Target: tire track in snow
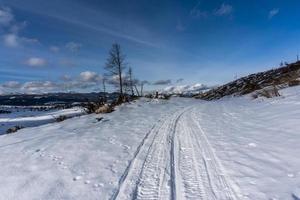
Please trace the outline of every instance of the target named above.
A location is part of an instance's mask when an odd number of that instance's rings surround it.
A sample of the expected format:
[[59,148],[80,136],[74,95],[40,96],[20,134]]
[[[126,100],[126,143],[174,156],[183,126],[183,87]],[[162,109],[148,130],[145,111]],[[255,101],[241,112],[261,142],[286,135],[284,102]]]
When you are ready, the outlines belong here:
[[188,107],[174,113],[155,125],[147,134],[140,145],[119,181],[119,186],[117,190],[110,199],[158,199],[165,200],[169,199],[173,200],[180,199],[215,200],[236,200],[241,198],[235,187],[227,176],[219,160],[216,156],[196,116],[195,109],[187,113],[193,107]]
[[137,148],[132,159],[129,163],[119,181],[117,190],[115,191],[110,199],[112,200],[119,199],[128,199],[132,198],[132,186],[134,186],[135,185],[139,175],[139,169],[142,164],[142,160],[145,155],[144,155],[147,150],[147,145],[151,140],[153,141],[158,133],[158,131],[164,123],[165,119],[163,118],[162,120],[158,120],[158,122],[152,126],[150,130],[145,136],[142,141]]
[[194,200],[207,199],[212,200],[216,198],[205,188],[205,176],[202,175],[204,171],[202,165],[201,161],[198,156],[202,153],[200,149],[195,145],[195,138],[192,138],[192,124],[189,123],[190,120],[187,115],[183,115],[181,120],[178,125],[177,137],[178,159],[179,166],[178,166],[180,173],[180,178],[181,178],[180,182],[182,186],[180,191],[181,195],[179,199],[196,199]]
[[150,132],[148,132],[144,139],[137,149],[137,150],[125,171],[119,181],[119,186],[116,192],[112,195],[111,199],[170,199],[170,196],[176,184],[172,180],[172,166],[173,166],[171,157],[172,151],[172,143],[175,132],[175,126],[181,114],[185,112],[188,109],[184,109],[175,112],[164,119],[161,123],[154,125]]
[[[202,158],[203,165],[205,170],[208,182],[206,188],[207,190],[211,190],[217,200],[235,200],[242,199],[242,196],[238,188],[230,179],[227,175],[220,161],[216,155],[204,131],[201,126],[197,117],[194,109],[191,115],[191,120],[188,122],[192,122],[197,128],[192,130],[194,141],[196,141],[199,149],[203,152],[200,154]],[[198,128],[199,132],[195,132]]]
[[167,120],[165,125],[161,127],[160,133],[158,138],[156,138],[143,166],[140,177],[140,180],[136,188],[136,195],[133,199],[176,199],[177,192],[176,171],[175,165],[174,140],[176,125],[181,115],[190,108],[185,109],[177,112],[168,120]]

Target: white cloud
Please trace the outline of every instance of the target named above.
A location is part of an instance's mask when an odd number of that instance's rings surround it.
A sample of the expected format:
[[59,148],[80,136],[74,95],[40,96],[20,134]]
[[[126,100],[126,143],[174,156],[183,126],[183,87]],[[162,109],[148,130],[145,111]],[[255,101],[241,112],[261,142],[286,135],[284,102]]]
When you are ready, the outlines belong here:
[[10,27],[9,26],[9,31],[13,33],[17,33],[16,34],[22,30],[22,29],[26,28],[27,24],[27,23],[28,22],[24,21],[20,23],[16,22],[12,23]]
[[32,38],[21,37],[19,32],[27,26],[27,22],[26,21],[20,22],[18,22],[14,20],[14,16],[10,8],[1,8],[0,6],[0,27],[3,26],[3,31],[2,29],[3,35],[3,42],[5,46],[13,48],[18,47],[22,45],[33,44],[39,44],[39,40]]
[[79,91],[83,92],[94,91],[99,91],[99,85],[101,80],[101,76],[95,72],[89,71],[81,72],[77,78],[73,78],[68,75],[61,76],[59,81],[55,82],[51,81],[30,81],[22,83],[15,81],[9,81],[0,85],[0,94],[17,93],[35,93],[33,94],[42,93],[58,92],[65,91]]
[[25,64],[32,67],[41,67],[46,65],[47,63],[47,61],[45,59],[37,57],[32,57],[25,61]]
[[201,1],[200,1],[191,9],[190,14],[192,17],[200,18],[201,17],[206,17],[210,14],[206,11],[203,11],[199,9]]
[[49,81],[40,81],[42,82],[37,81],[33,81],[31,82],[26,82],[22,85],[21,90],[22,92],[27,93],[41,93],[55,91],[57,89],[58,85],[56,83]]
[[21,45],[24,44],[40,44],[39,40],[34,38],[19,37],[18,38],[19,40]]
[[279,13],[279,9],[277,8],[275,8],[269,11],[269,13],[268,18],[271,19],[276,15]]
[[220,7],[221,8],[216,9],[214,13],[215,15],[219,16],[230,15],[233,11],[233,7],[231,5],[223,3]]
[[72,42],[68,42],[70,43],[67,43],[65,47],[67,47],[65,48],[72,52],[77,52],[81,49],[82,45],[78,43]]
[[73,78],[69,75],[63,75],[63,77],[62,75],[60,79],[63,81],[71,81],[72,79]]
[[[110,77],[105,77],[107,83],[112,85],[117,86],[119,85],[119,77],[118,75],[114,75]],[[127,75],[123,73],[122,75],[122,79],[125,81],[127,79],[128,79]]]
[[207,17],[215,15],[216,16],[220,16],[231,15],[233,11],[234,10],[232,5],[223,3],[223,4],[219,5],[221,6],[212,11],[208,11],[202,10],[199,8],[201,3],[201,1],[197,1],[199,2],[192,8],[190,12],[190,16],[197,18],[207,18]]
[[0,85],[0,90],[3,94],[14,93],[35,93],[33,94],[42,93],[57,92],[65,90],[67,86],[71,89],[76,88],[74,89],[81,88],[82,84],[78,82],[78,83],[73,82],[75,83],[70,82],[66,83],[57,83],[50,81],[31,81],[21,84],[15,81],[10,81]]
[[1,8],[0,6],[0,25],[2,25],[6,26],[10,24],[14,19],[14,17],[9,8]]
[[80,80],[84,81],[85,82],[97,82],[101,80],[101,77],[95,72],[90,71],[87,71],[80,73]]
[[12,33],[13,34],[7,34],[3,36],[4,44],[8,47],[17,47],[19,46],[18,37],[17,35]]
[[16,81],[9,81],[5,83],[1,86],[4,88],[7,88],[14,89],[18,88],[22,85],[18,82]]
[[37,39],[31,38],[19,37],[18,34],[14,33],[10,33],[3,36],[3,41],[5,45],[5,46],[13,48],[18,47],[22,45],[29,44],[39,44],[39,41]]
[[49,48],[50,50],[51,51],[55,53],[56,53],[60,51],[60,48],[57,46],[52,46]]
[[190,13],[191,16],[198,18],[204,18],[208,17],[209,13],[206,11],[202,11],[198,9],[196,10],[192,10]]

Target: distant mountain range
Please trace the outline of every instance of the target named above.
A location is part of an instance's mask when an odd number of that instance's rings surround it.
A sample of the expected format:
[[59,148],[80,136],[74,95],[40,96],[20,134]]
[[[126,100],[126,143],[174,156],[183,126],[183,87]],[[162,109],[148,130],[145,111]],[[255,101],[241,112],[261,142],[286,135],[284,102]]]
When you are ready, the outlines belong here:
[[208,86],[200,83],[195,83],[197,84],[185,85],[179,85],[169,86],[164,89],[163,89],[162,93],[172,94],[185,95],[193,95],[201,93],[206,91],[210,89]]

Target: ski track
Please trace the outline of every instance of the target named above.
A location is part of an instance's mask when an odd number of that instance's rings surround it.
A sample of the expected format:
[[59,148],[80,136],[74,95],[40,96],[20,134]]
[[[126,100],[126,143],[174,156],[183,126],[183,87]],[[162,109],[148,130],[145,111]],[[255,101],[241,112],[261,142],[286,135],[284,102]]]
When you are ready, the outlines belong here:
[[214,152],[199,122],[197,115],[197,107],[187,107],[187,108],[179,110],[161,120],[152,127],[138,147],[133,157],[119,181],[119,186],[112,196],[112,200],[136,199],[137,200],[165,200],[169,199],[173,200],[180,199],[211,200],[234,200],[241,199],[237,187],[232,183]]

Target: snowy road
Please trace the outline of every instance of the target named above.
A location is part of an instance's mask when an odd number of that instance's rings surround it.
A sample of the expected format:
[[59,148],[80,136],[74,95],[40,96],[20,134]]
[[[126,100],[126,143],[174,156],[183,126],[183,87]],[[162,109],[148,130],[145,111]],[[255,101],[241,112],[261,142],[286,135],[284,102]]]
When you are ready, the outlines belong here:
[[200,124],[196,114],[198,112],[196,106],[192,106],[175,112],[158,123],[154,126],[144,139],[137,150],[120,180],[118,188],[111,199],[169,199],[176,200],[174,199],[221,200],[233,200],[240,199],[239,194],[235,187],[230,180],[214,152]]
[[[180,98],[173,98],[168,101],[142,99],[132,103],[119,106],[115,112],[105,115],[86,115],[69,119],[59,123],[46,124],[41,126],[22,129],[14,134],[0,136],[0,200],[30,200],[34,199],[91,200],[155,199],[168,200],[172,199],[223,200],[261,200],[270,199],[277,200],[300,199],[300,139],[299,135],[300,131],[300,87],[282,91],[283,97],[272,99],[263,99],[251,100],[245,97],[231,98],[209,102]],[[99,121],[99,116],[104,119]]]

